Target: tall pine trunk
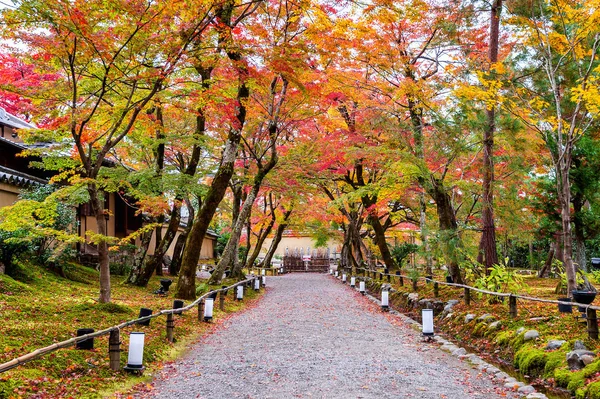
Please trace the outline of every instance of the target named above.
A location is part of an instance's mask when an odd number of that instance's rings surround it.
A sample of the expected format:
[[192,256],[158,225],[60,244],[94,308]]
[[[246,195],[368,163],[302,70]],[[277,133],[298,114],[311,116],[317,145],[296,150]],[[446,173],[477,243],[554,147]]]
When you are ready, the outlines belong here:
[[[483,180],[482,213],[483,228],[480,243],[480,251],[478,257],[479,263],[483,263],[486,273],[496,264],[498,264],[493,206],[494,158],[493,160],[494,142],[494,135],[496,127],[495,116],[495,106],[488,106],[486,113],[487,124],[484,130],[483,147]],[[496,74],[493,72],[494,64],[498,62],[499,39],[499,30],[500,14],[502,6],[502,0],[494,0],[491,10],[490,29],[489,57],[490,63],[490,72],[492,76]]]

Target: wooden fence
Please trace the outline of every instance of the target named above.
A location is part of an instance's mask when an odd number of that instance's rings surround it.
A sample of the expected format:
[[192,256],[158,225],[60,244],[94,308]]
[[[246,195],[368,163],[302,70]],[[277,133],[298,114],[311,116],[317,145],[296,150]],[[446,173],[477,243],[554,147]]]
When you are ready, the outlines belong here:
[[[589,304],[585,304],[574,302],[567,302],[555,300],[551,300],[510,293],[488,291],[462,284],[451,283],[438,281],[427,277],[418,277],[418,279],[413,279],[398,272],[395,274],[389,274],[370,269],[358,268],[356,270],[359,276],[362,275],[363,280],[386,281],[390,284],[397,280],[402,287],[406,279],[411,282],[415,291],[417,287],[417,281],[424,281],[429,283],[433,283],[434,296],[439,297],[439,286],[442,285],[464,290],[464,301],[466,305],[470,305],[471,301],[471,292],[477,292],[485,295],[494,296],[502,298],[508,298],[509,314],[511,318],[516,318],[518,314],[517,299],[527,301],[545,303],[559,305],[567,305],[576,306],[585,310],[586,320],[588,335],[591,339],[597,340],[599,337],[599,332],[597,316],[597,311],[600,307]],[[350,281],[350,274],[347,274],[347,281]],[[342,278],[341,274],[338,279]]]
[[79,336],[38,349],[28,354],[19,357],[0,365],[0,373],[1,373],[60,349],[72,346],[80,342],[85,340],[102,336],[109,335],[109,348],[110,366],[112,370],[116,371],[120,369],[120,330],[137,323],[146,321],[166,314],[166,334],[168,342],[174,342],[174,313],[185,312],[197,307],[198,311],[198,320],[202,320],[204,315],[204,302],[207,297],[219,295],[219,305],[221,310],[224,310],[224,302],[228,291],[232,290],[235,299],[236,293],[236,286],[243,285],[252,286],[255,280],[261,278],[257,275],[252,277],[227,287],[211,291],[203,295],[188,305],[182,308],[161,310],[157,313],[135,319],[95,332]]

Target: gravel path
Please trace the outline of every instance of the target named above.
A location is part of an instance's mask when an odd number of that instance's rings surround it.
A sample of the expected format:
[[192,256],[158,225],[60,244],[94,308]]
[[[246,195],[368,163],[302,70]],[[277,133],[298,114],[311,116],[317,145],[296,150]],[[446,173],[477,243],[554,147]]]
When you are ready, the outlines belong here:
[[489,378],[464,362],[438,349],[437,344],[423,342],[421,336],[396,317],[380,312],[377,306],[356,292],[327,275],[317,274],[292,274],[284,276],[267,278],[267,293],[255,307],[233,317],[192,347],[184,358],[166,367],[154,381],[155,389],[137,398],[346,398],[446,398],[451,399],[516,397],[491,382]]

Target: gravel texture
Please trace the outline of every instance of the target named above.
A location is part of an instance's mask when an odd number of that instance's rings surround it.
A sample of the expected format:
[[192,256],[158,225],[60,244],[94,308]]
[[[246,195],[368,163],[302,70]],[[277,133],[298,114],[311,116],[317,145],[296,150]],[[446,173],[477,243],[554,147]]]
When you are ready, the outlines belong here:
[[520,396],[492,383],[488,375],[438,348],[439,344],[426,342],[400,318],[380,311],[377,305],[331,276],[320,274],[292,274],[267,278],[267,292],[256,306],[227,320],[212,333],[205,336],[179,361],[165,366],[153,382],[155,390],[135,396],[142,398],[414,398],[460,399],[473,398],[516,398]]

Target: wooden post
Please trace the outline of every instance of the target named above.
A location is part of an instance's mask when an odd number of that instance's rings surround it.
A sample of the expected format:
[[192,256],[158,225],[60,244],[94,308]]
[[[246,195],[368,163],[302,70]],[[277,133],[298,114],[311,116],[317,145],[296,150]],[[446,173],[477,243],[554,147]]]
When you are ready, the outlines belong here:
[[586,312],[587,320],[588,334],[590,339],[597,340],[599,336],[598,329],[597,314],[595,309],[590,309],[588,308]]
[[227,292],[228,291],[224,290],[220,292],[219,299],[219,307],[221,311],[224,311],[225,309],[225,300]]
[[517,303],[516,298],[515,296],[511,294],[509,297],[509,313],[510,317],[515,318],[517,317]]
[[438,282],[434,282],[434,297],[439,297],[439,286]]
[[109,340],[109,358],[110,366],[111,370],[116,371],[120,371],[120,351],[121,353],[120,344],[121,344],[120,339],[120,329],[115,329],[110,331]]
[[170,342],[174,342],[174,317],[172,313],[168,313],[167,315],[166,328],[166,336],[168,341]]
[[416,280],[412,280],[412,287],[414,292],[417,292],[417,285],[418,281]]
[[400,274],[399,278],[399,282],[400,286],[404,286],[404,283],[403,278]]
[[390,283],[391,283],[391,273],[390,275],[388,271],[387,278],[387,282]]
[[202,299],[198,304],[198,315],[197,317],[199,321],[203,321],[204,315],[204,299]]
[[464,288],[464,295],[465,303],[466,305],[470,305],[471,300],[470,293],[470,289],[468,288]]
[[379,280],[383,280],[383,273],[379,272],[378,274],[378,278]]

